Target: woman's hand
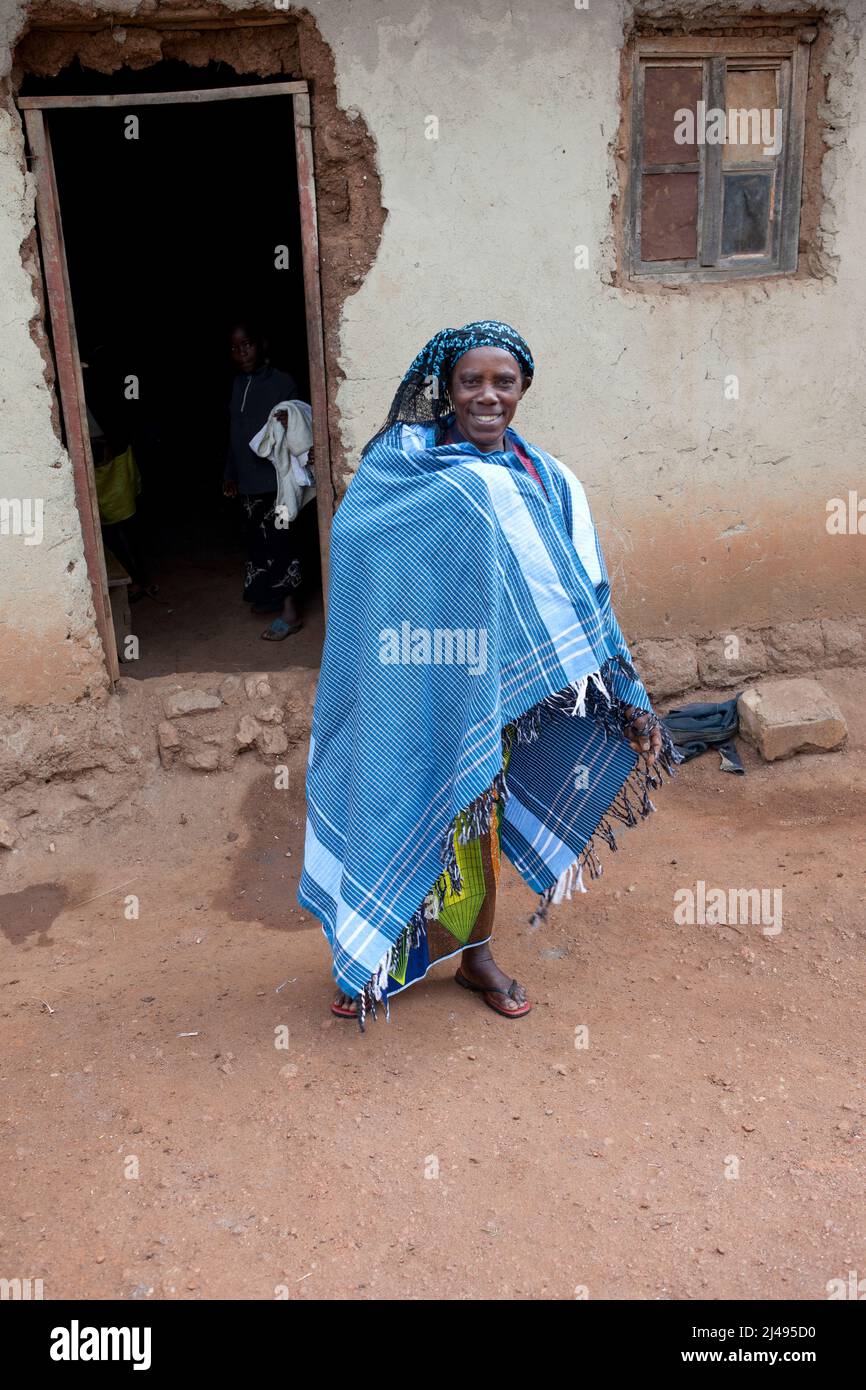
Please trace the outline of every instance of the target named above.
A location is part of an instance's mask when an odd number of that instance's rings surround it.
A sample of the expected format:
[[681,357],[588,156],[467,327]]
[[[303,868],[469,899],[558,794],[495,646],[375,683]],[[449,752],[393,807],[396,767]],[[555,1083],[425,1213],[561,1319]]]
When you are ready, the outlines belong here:
[[223,494],[227,497],[236,497],[238,493],[237,482],[233,480],[225,480],[223,486]]
[[288,422],[288,414],[287,410],[275,411],[275,419],[286,429]]
[[661,731],[657,723],[653,727],[648,729],[651,719],[649,712],[630,705],[626,710],[631,722],[626,732],[629,744],[635,752],[644,756],[650,765],[654,763],[661,751],[662,741]]

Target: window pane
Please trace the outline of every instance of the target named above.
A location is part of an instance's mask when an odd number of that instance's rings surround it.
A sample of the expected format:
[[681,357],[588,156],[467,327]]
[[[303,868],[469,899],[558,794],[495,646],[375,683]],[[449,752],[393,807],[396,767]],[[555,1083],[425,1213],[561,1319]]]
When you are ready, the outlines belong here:
[[645,261],[695,259],[697,252],[698,173],[673,173],[669,174],[644,174],[642,182],[641,231],[641,258]]
[[777,98],[776,70],[767,68],[744,71],[730,70],[726,73],[727,138],[723,153],[723,165],[728,167],[747,162],[764,162],[769,164],[776,152],[774,141],[781,148],[783,135],[782,117]]
[[[702,70],[701,66],[683,67],[676,66],[662,67],[646,66],[644,74],[644,165],[694,162],[698,156],[695,140],[696,118],[691,121],[691,130],[686,129],[685,122],[676,120],[676,111],[688,108],[694,113],[702,92]],[[678,143],[675,137],[678,128],[681,135],[692,135],[691,143]]]
[[724,175],[724,205],[722,227],[722,255],[757,254],[768,251],[773,174],[733,173]]

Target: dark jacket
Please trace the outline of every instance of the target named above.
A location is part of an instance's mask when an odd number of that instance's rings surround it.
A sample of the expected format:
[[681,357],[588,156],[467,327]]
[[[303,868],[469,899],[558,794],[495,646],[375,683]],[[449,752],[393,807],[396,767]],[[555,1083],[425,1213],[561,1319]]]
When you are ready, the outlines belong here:
[[291,376],[266,364],[251,374],[239,373],[234,380],[230,404],[230,440],[224,479],[237,482],[239,494],[247,495],[277,491],[276,471],[270,460],[258,457],[249,447],[249,442],[264,425],[272,409],[282,401],[296,399],[297,387]]

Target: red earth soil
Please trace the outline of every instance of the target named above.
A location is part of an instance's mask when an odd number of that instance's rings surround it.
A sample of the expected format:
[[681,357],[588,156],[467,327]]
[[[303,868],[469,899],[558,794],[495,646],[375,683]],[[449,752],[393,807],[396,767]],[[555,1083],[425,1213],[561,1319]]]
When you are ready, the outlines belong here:
[[[78,832],[4,854],[0,925],[3,1215],[0,1219],[0,1277],[42,1278],[45,1298],[433,1298],[826,1299],[829,1280],[865,1273],[863,1023],[866,742],[858,718],[862,672],[824,673],[850,724],[848,749],[767,766],[746,749],[747,776],[724,775],[713,753],[687,765],[657,798],[659,813],[627,833],[589,892],[553,909],[546,928],[528,927],[535,896],[504,863],[495,943],[498,960],[526,986],[535,1009],[523,1022],[502,1021],[454,984],[447,966],[394,1001],[389,1022],[370,1023],[366,1035],[328,1016],[330,956],[317,925],[294,899],[303,850],[303,755],[296,755],[289,791],[276,791],[268,768],[240,762],[234,775],[152,772],[130,803]],[[759,924],[677,925],[673,893],[702,879],[708,887],[782,889],[783,931],[768,937]],[[139,897],[138,920],[125,917],[127,894]]]

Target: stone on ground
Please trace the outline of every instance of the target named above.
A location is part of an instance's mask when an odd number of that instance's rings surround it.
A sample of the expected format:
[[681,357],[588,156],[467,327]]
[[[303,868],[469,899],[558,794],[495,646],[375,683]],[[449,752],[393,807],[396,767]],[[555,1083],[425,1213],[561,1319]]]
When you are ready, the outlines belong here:
[[847,726],[838,705],[816,680],[800,677],[786,680],[764,680],[746,690],[738,700],[740,732],[755,745],[763,758],[768,761],[789,757],[800,752],[828,751],[839,747],[847,738]]
[[181,716],[211,711],[221,708],[221,701],[219,696],[197,689],[176,691],[163,698],[163,709],[168,720]]
[[240,748],[246,748],[253,745],[261,732],[261,726],[255,718],[248,714],[244,714],[239,721],[235,736],[236,741]]

